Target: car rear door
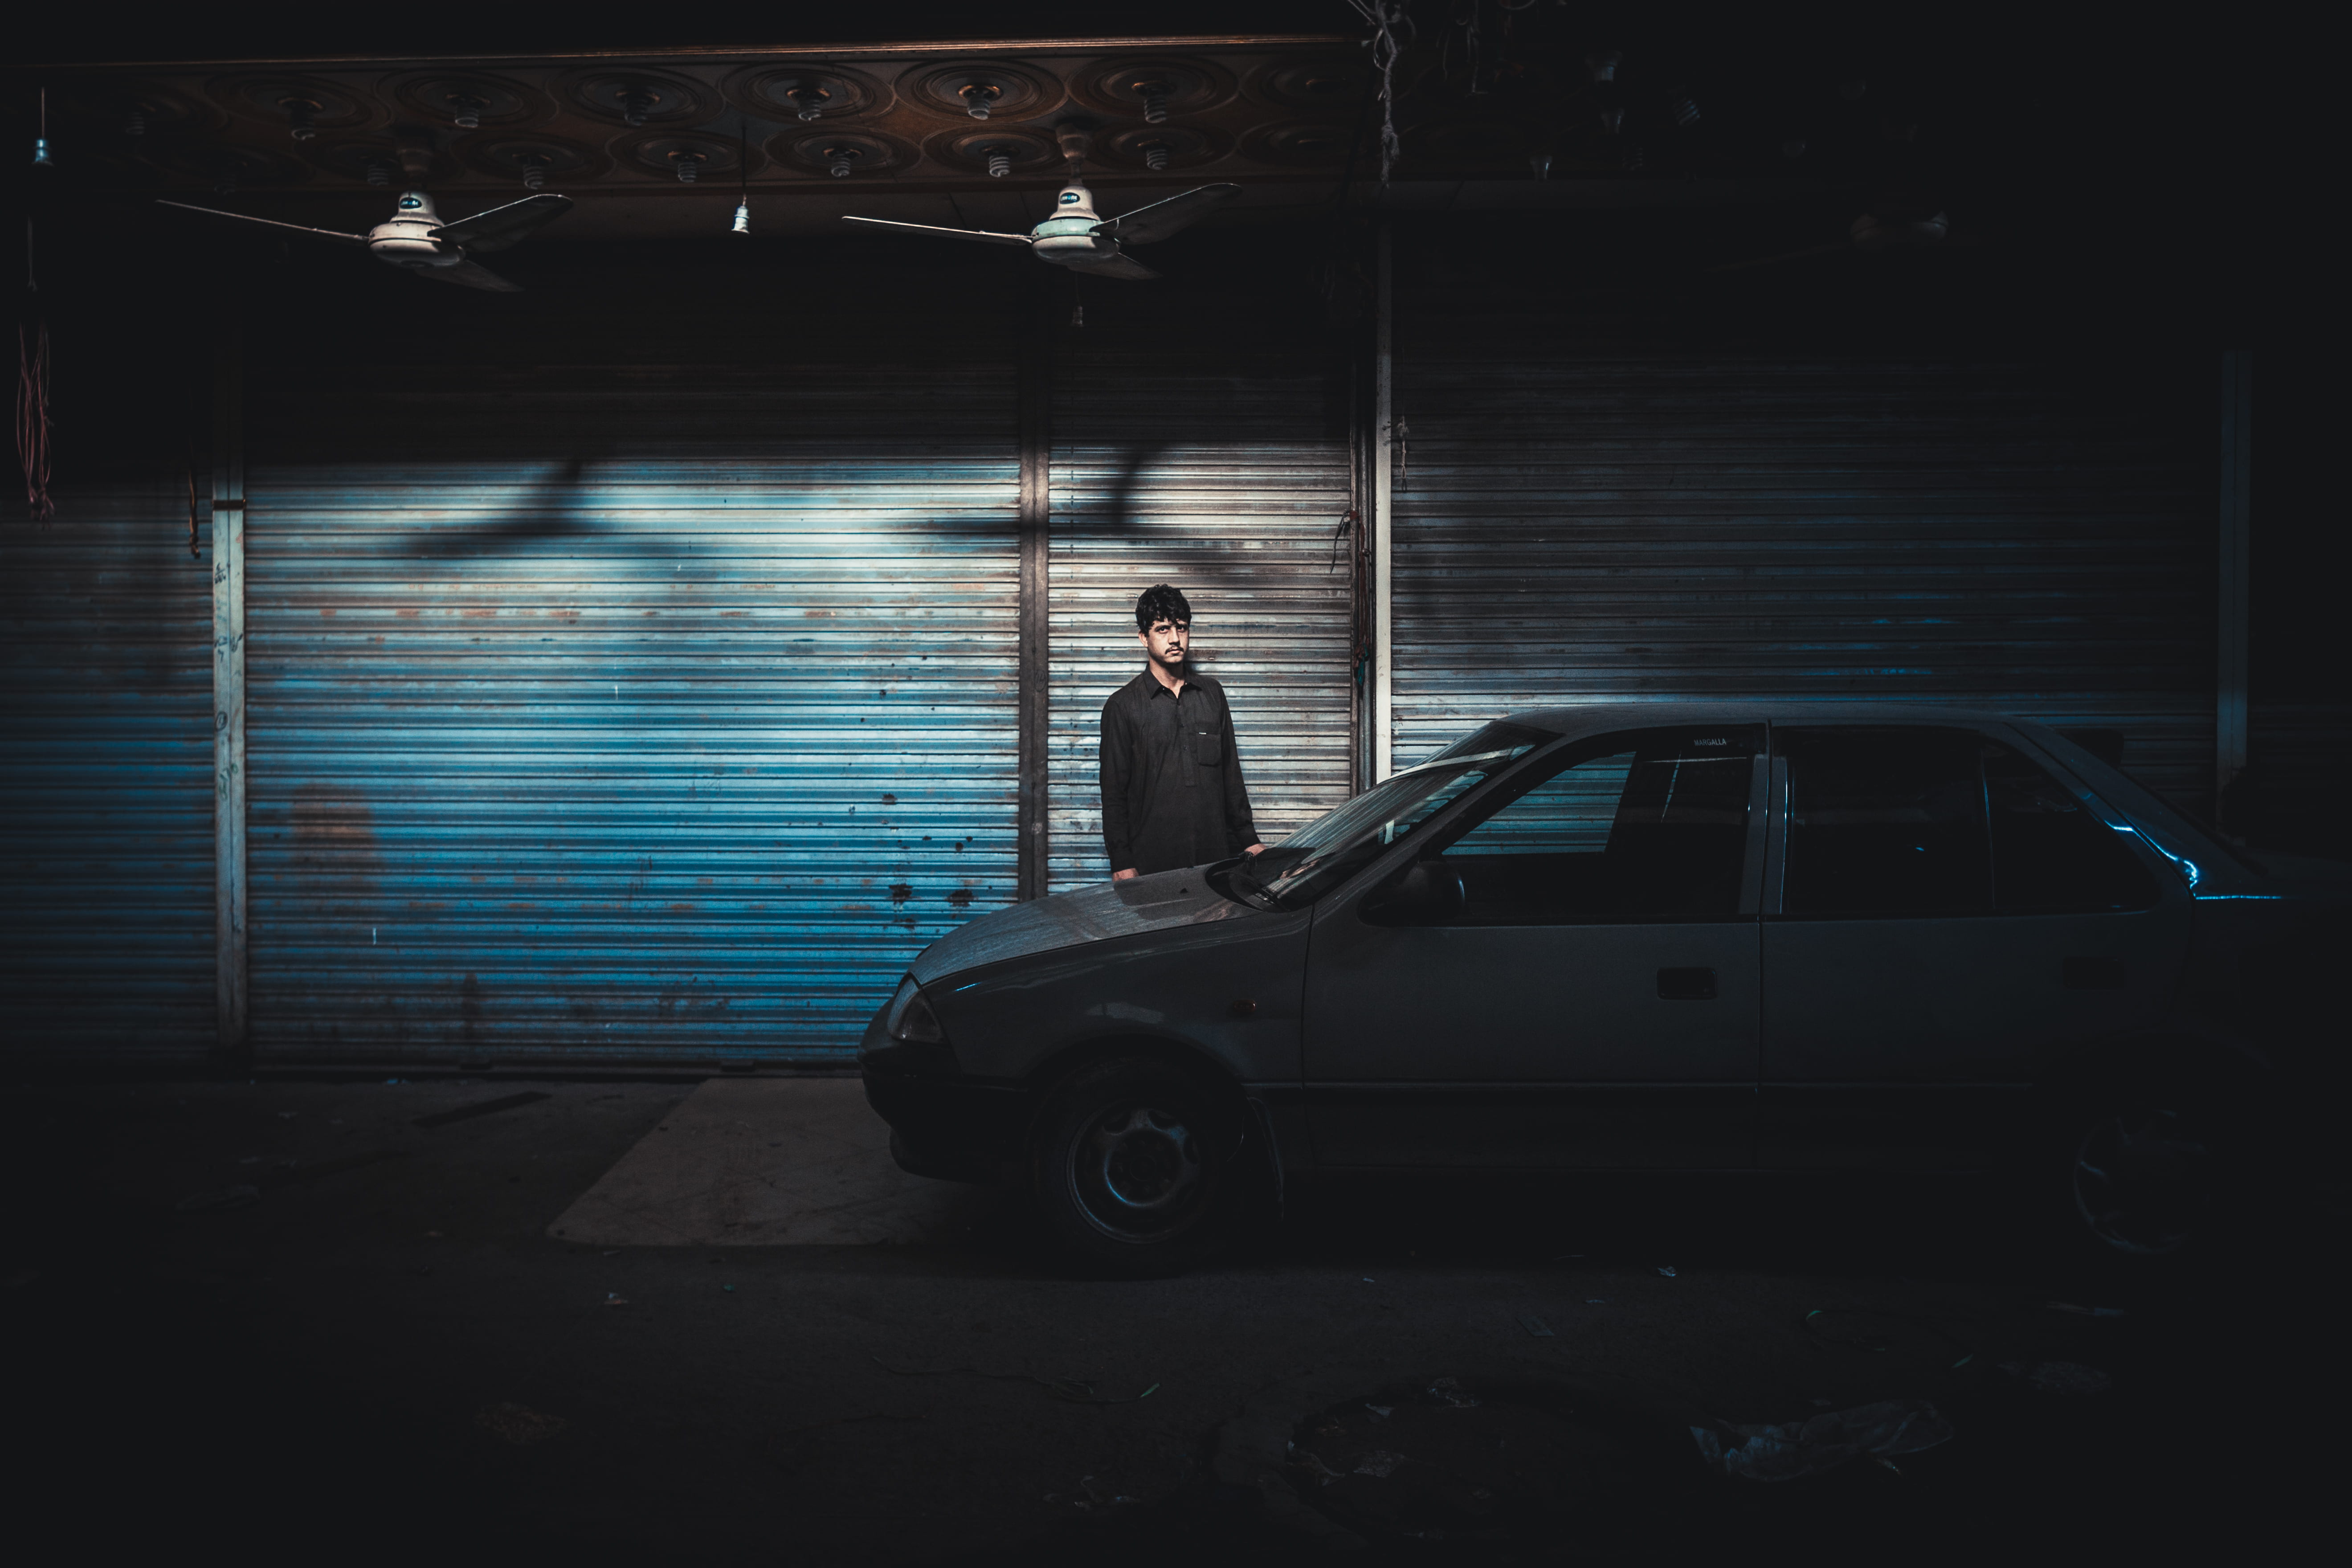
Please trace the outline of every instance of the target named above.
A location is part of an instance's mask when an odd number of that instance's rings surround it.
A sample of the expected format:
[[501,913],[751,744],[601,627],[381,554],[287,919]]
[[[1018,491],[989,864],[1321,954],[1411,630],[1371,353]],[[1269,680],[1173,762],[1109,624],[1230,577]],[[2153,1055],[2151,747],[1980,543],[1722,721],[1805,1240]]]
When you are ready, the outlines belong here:
[[1954,727],[1775,726],[1772,805],[1763,932],[1763,1089],[1759,1116],[1759,1163],[1768,1167],[1976,1168],[2021,1151],[2029,1091],[2054,1056],[2074,1046],[2161,1023],[2188,936],[2189,895],[2122,823],[2001,736]]
[[[1308,949],[1303,1056],[1317,1162],[1343,1166],[1737,1167],[1750,1164],[1759,1026],[1758,904],[1763,874],[1761,726],[1625,731],[1580,742],[1491,787],[1405,865],[1319,906]],[[1458,888],[1458,901],[1428,891]]]

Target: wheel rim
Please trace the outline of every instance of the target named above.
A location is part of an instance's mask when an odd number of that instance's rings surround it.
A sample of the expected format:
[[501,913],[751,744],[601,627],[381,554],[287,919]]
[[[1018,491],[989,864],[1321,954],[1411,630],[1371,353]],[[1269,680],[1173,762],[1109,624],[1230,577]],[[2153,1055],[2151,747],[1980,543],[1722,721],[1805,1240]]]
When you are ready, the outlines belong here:
[[1162,1107],[1130,1103],[1113,1107],[1095,1116],[1070,1149],[1070,1173],[1081,1211],[1095,1227],[1124,1241],[1148,1241],[1164,1238],[1186,1227],[1201,1212],[1210,1186],[1200,1133],[1184,1113]]
[[2137,1107],[2106,1115],[2092,1126],[2078,1144],[2072,1174],[2074,1195],[2079,1216],[2099,1241],[2118,1251],[2144,1255],[2165,1255],[2183,1248],[2213,1204],[2210,1152],[2175,1111]]

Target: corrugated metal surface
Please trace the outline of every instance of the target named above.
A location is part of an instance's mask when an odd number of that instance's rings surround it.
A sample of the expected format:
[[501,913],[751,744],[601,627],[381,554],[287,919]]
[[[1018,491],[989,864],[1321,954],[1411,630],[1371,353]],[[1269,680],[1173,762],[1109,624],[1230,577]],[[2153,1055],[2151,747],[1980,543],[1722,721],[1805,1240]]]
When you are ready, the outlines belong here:
[[1344,376],[1326,359],[1311,310],[1305,327],[1267,294],[1216,296],[1165,280],[1103,299],[1115,285],[1090,287],[1087,327],[1057,331],[1052,410],[1049,878],[1055,891],[1106,879],[1097,772],[1101,703],[1143,667],[1132,611],[1142,588],[1164,580],[1182,589],[1194,607],[1197,667],[1226,687],[1257,826],[1268,843],[1347,797],[1350,781],[1352,675],[1349,663],[1349,581],[1345,549],[1334,552],[1334,531],[1350,502]]
[[0,822],[5,822],[5,889],[0,889],[0,1004],[12,1059],[201,1062],[214,1040],[213,851],[209,558],[192,559],[187,550],[184,480],[64,487],[51,524],[11,523],[8,567],[0,583],[9,763],[0,780]]
[[2214,715],[2210,453],[2209,408],[2204,360],[2185,355],[2178,384],[2115,365],[1824,355],[1762,350],[1707,356],[1581,331],[1579,324],[1425,287],[1401,300],[1396,381],[1408,451],[1396,500],[1395,746],[1400,763],[1415,760],[1497,711],[1538,703],[1751,695],[1962,702],[2126,732],[2128,767],[2186,798],[2210,792]]
[[389,367],[265,395],[256,374],[247,528],[253,1042],[263,1059],[838,1060],[920,946],[1013,893],[1017,453],[1012,368],[997,363],[741,366]]
[[2251,727],[2251,766],[2228,791],[2224,825],[2261,847],[2352,860],[2352,826],[2341,806],[2347,779],[2352,781],[2352,703],[2271,700],[2253,704]]

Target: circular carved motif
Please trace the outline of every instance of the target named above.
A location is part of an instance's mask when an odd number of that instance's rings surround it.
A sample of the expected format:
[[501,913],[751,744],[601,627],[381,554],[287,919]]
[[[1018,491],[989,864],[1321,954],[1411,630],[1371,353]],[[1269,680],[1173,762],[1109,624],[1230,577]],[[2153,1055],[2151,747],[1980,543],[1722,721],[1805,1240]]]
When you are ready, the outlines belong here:
[[1186,168],[1216,162],[1231,151],[1228,140],[1192,127],[1171,124],[1145,125],[1124,128],[1096,142],[1097,154],[1113,164],[1147,169]]
[[1354,132],[1351,126],[1329,123],[1300,123],[1270,127],[1252,134],[1245,147],[1245,154],[1255,161],[1294,167],[1332,166],[1345,162]]
[[531,178],[535,172],[541,183],[571,177],[588,178],[601,174],[611,165],[604,153],[558,137],[539,133],[520,135],[488,133],[461,142],[453,151],[469,168],[502,180],[517,180],[536,190]]
[[534,89],[497,77],[470,73],[433,73],[406,78],[394,85],[394,97],[406,110],[434,126],[471,130],[482,127],[516,128],[543,123],[553,116],[554,105]]
[[[743,163],[738,140],[692,132],[659,132],[620,141],[613,149],[621,161],[630,167],[672,180],[686,179],[688,183],[708,177],[735,178]],[[681,167],[690,165],[694,172],[689,175],[681,175]]]
[[1253,94],[1268,102],[1278,106],[1340,111],[1355,110],[1375,89],[1374,75],[1357,59],[1333,58],[1279,62],[1256,74],[1251,84]]
[[[320,169],[339,178],[395,191],[415,184],[434,184],[457,173],[454,161],[413,141],[403,146],[388,136],[379,134],[319,140],[304,146],[303,156]],[[425,161],[421,174],[406,173],[422,158]]]
[[1163,117],[1187,116],[1213,109],[1232,98],[1234,89],[1231,75],[1209,62],[1187,59],[1142,58],[1088,67],[1073,78],[1073,93],[1081,102],[1102,112],[1122,118],[1146,117],[1156,103]]
[[239,116],[294,130],[298,140],[307,140],[302,132],[358,129],[376,122],[380,117],[373,100],[319,79],[290,74],[222,78],[207,84],[206,91],[217,102]]
[[715,95],[708,89],[687,79],[658,70],[604,68],[574,72],[562,79],[562,91],[569,100],[599,120],[630,125],[698,123],[712,117],[719,108]]
[[1054,107],[1064,96],[1057,80],[1021,66],[997,62],[976,62],[923,68],[901,79],[909,100],[929,112],[963,118],[980,118],[971,111],[985,108],[989,119],[1018,120],[1033,117]]
[[1010,174],[1032,174],[1048,172],[1059,173],[1062,154],[1055,142],[1034,133],[1008,127],[1003,129],[948,130],[933,134],[924,144],[924,153],[933,161],[961,170],[988,172],[994,155],[1004,156]]
[[[893,174],[912,165],[919,156],[916,150],[895,138],[862,131],[822,132],[798,129],[780,134],[770,142],[767,151],[792,172],[812,174],[819,177],[870,178],[877,174]],[[847,171],[837,176],[833,172],[837,167]]]
[[86,126],[100,138],[122,137],[132,152],[142,138],[163,136],[183,137],[216,132],[226,121],[218,108],[152,82],[108,83],[92,81],[74,85],[53,95],[52,105],[62,115]]
[[874,77],[844,67],[824,65],[802,68],[760,67],[737,73],[724,86],[725,96],[738,107],[757,117],[772,121],[823,123],[874,112],[887,108],[893,99],[889,89]]
[[271,150],[213,145],[169,144],[156,148],[152,162],[182,182],[204,182],[224,195],[239,189],[296,184],[310,178],[310,168],[295,157]]

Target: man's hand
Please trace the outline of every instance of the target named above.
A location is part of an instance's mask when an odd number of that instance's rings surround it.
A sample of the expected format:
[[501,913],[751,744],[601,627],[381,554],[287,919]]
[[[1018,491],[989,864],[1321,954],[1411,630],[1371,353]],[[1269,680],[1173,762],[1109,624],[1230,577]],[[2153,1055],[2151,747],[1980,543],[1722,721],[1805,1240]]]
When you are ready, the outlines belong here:
[[1267,847],[1261,842],[1247,847],[1243,852],[1247,856],[1255,857],[1264,852]]
[[1123,881],[1133,879],[1139,874],[1137,869],[1133,868],[1115,870],[1113,874],[1114,882]]

